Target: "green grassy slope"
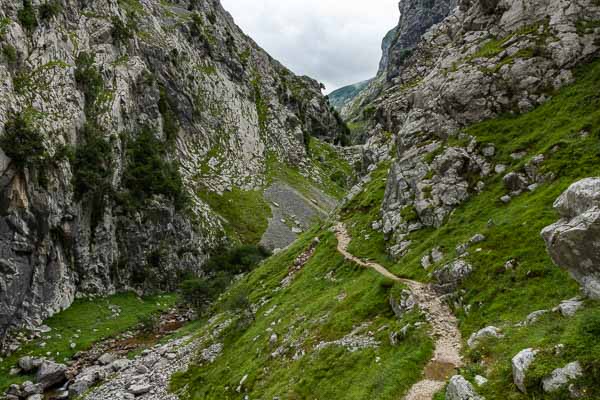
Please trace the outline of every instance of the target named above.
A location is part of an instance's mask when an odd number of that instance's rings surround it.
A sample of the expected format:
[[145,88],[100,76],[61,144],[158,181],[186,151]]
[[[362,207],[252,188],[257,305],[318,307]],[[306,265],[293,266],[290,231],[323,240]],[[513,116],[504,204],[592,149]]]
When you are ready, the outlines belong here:
[[[247,326],[237,323],[213,341],[225,344],[224,352],[213,364],[197,365],[174,379],[174,390],[191,399],[242,399],[247,394],[252,398],[310,399],[315,398],[342,399],[398,399],[420,376],[420,372],[432,353],[432,343],[425,333],[426,325],[410,331],[407,338],[395,346],[390,345],[389,334],[410,322],[417,322],[421,317],[415,314],[408,315],[402,322],[396,319],[388,303],[390,283],[383,280],[373,271],[362,269],[344,260],[336,251],[336,240],[334,234],[320,229],[307,233],[286,251],[271,258],[231,290],[230,297],[240,291],[249,293],[250,302],[262,304],[256,315],[256,319]],[[339,340],[363,324],[360,335],[372,334],[372,338],[381,343],[379,347],[362,349],[352,352],[343,346],[333,345],[320,350],[314,349],[319,343]],[[294,260],[317,235],[322,239],[314,254],[287,288],[278,289]],[[240,394],[235,390],[244,375],[248,376]],[[283,345],[283,356],[272,356],[273,352]],[[269,339],[273,333],[277,334],[277,343],[271,344]],[[229,301],[225,297],[215,309],[220,308]],[[294,361],[293,356],[302,351],[306,354]],[[200,329],[200,336],[207,333]]]
[[[505,329],[506,339],[491,342],[467,354],[469,365],[464,372],[470,379],[476,373],[488,376],[491,382],[479,390],[488,399],[564,399],[565,393],[549,395],[541,394],[540,378],[553,369],[576,359],[583,361],[587,376],[580,384],[589,388],[585,398],[600,399],[600,323],[600,306],[588,300],[586,309],[573,319],[566,319],[553,312],[536,325],[518,328],[510,326],[521,321],[531,312],[556,306],[560,301],[578,295],[579,288],[566,272],[552,264],[540,235],[541,230],[559,218],[551,206],[556,198],[571,184],[581,178],[600,175],[600,61],[579,70],[576,83],[558,93],[546,104],[527,114],[497,118],[468,128],[466,132],[476,137],[481,146],[492,142],[498,150],[493,162],[507,164],[509,171],[519,172],[536,155],[543,154],[546,160],[542,165],[540,174],[553,173],[556,179],[516,198],[506,205],[498,199],[507,193],[499,174],[485,180],[486,188],[456,210],[442,228],[417,231],[410,236],[413,243],[410,253],[395,264],[383,253],[385,243],[381,234],[370,229],[371,222],[379,218],[379,205],[382,199],[384,184],[379,179],[386,167],[382,166],[368,189],[341,213],[351,228],[354,239],[351,249],[357,254],[374,259],[389,266],[393,272],[403,276],[429,279],[419,260],[433,248],[440,245],[446,256],[440,265],[456,257],[456,246],[466,242],[476,233],[483,233],[488,238],[471,250],[467,258],[474,268],[474,272],[461,288],[464,292],[455,308],[464,337],[486,326],[495,325]],[[510,359],[527,346],[539,348],[544,352],[530,376],[530,395],[520,394],[512,383]],[[559,343],[567,345],[561,356],[552,355],[553,347]],[[509,154],[525,150],[527,157],[514,161]],[[508,260],[516,260],[519,266],[508,271],[503,267]],[[451,139],[447,146],[460,144]]]

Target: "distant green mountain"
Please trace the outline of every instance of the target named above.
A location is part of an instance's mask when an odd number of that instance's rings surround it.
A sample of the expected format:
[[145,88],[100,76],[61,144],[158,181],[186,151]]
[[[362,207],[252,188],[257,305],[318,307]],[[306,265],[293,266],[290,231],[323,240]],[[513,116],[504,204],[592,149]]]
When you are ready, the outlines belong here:
[[329,96],[330,102],[336,110],[340,111],[343,107],[357,96],[372,80],[371,79],[343,87],[332,92]]

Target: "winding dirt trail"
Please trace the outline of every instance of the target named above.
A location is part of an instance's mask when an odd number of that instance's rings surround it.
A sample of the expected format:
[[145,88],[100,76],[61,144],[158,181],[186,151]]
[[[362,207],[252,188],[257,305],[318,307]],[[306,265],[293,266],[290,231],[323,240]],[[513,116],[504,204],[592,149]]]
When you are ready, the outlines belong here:
[[347,249],[351,239],[343,223],[338,223],[335,228],[338,245],[337,249],[345,258],[367,268],[373,269],[383,276],[404,284],[411,290],[421,309],[425,313],[432,328],[432,335],[435,341],[435,348],[434,355],[425,368],[423,379],[415,384],[404,398],[404,400],[431,400],[434,394],[443,388],[448,378],[455,373],[455,370],[463,365],[460,353],[462,346],[461,334],[457,326],[457,320],[448,307],[442,302],[429,285],[414,281],[400,278],[390,272],[384,267],[376,263],[362,260],[349,253]]

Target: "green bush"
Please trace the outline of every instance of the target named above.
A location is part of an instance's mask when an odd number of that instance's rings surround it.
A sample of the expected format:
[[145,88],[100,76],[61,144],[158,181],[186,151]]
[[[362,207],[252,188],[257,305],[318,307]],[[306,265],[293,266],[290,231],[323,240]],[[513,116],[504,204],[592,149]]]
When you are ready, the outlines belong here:
[[[231,249],[218,251],[219,255],[211,257],[204,267],[208,274],[207,278],[193,278],[184,280],[180,287],[184,301],[196,309],[200,315],[204,313],[210,304],[220,296],[231,284],[236,274],[250,272],[264,259],[270,255],[269,251],[259,246],[245,245]],[[229,299],[225,309],[233,311],[241,311],[247,314],[250,309],[250,303],[247,292],[236,292]]]
[[250,245],[244,245],[225,251],[220,251],[218,255],[214,256],[206,263],[205,268],[208,271],[215,272],[222,271],[231,274],[237,274],[249,272],[255,267],[264,259],[270,256],[270,252],[262,246]]
[[95,56],[84,52],[79,54],[76,63],[75,79],[84,94],[86,103],[85,106],[85,112],[88,117],[95,117],[99,111],[97,105],[98,99],[104,90],[104,80],[97,67],[94,65],[95,61]]
[[84,129],[83,135],[85,139],[85,143],[76,149],[73,166],[74,174],[74,182],[76,198],[80,199],[87,193],[93,193],[101,196],[109,189],[111,184],[110,180],[112,173],[112,146],[104,139],[99,131],[91,124],[87,124]]
[[16,114],[9,119],[5,126],[5,133],[0,139],[0,146],[8,157],[16,164],[18,168],[23,168],[31,164],[37,163],[43,160],[45,152],[42,133],[32,127],[30,122],[21,114]]
[[174,111],[175,107],[174,102],[169,98],[165,87],[160,87],[160,97],[158,105],[161,115],[163,119],[163,132],[164,132],[168,142],[171,143],[174,141],[177,135],[179,128],[177,117]]
[[13,64],[16,63],[17,59],[17,53],[15,47],[9,44],[4,44],[2,48],[3,55],[4,55],[6,59],[9,64]]
[[49,0],[39,6],[39,13],[40,19],[45,20],[49,20],[58,15],[63,11],[63,7],[59,0]]
[[215,288],[208,280],[199,278],[191,279],[183,281],[180,287],[182,295],[184,301],[195,309],[199,314],[203,314],[203,313],[210,303],[215,297]]
[[155,333],[159,330],[160,324],[160,316],[155,313],[150,313],[152,314],[143,315],[138,318],[141,331],[147,334],[151,334]]
[[36,16],[35,11],[32,5],[31,0],[23,0],[23,8],[18,11],[17,17],[20,23],[26,30],[31,31],[35,29],[38,25],[37,17]]
[[130,194],[138,205],[142,205],[155,195],[162,195],[172,200],[177,209],[181,210],[187,206],[188,200],[179,171],[177,163],[165,160],[166,152],[166,145],[158,140],[150,129],[146,128],[141,130],[135,139],[128,141],[126,150],[127,164],[123,177],[124,187],[128,188]]
[[117,17],[113,17],[112,20],[113,27],[112,30],[112,36],[114,40],[115,44],[119,45],[128,43],[129,40],[133,38],[134,34],[135,27],[130,23],[126,24]]

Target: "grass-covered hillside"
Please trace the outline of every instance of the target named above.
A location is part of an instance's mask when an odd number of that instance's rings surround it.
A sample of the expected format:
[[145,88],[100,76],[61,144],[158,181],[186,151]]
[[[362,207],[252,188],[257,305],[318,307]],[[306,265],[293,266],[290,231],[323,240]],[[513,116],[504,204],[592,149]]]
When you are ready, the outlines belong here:
[[[289,249],[271,258],[235,286],[214,308],[220,319],[228,322],[226,329],[214,335],[210,344],[223,343],[223,353],[212,363],[206,362],[196,365],[174,379],[173,389],[187,399],[240,399],[247,395],[251,398],[311,399],[316,398],[341,399],[395,399],[417,380],[432,351],[432,343],[425,333],[426,325],[410,329],[405,338],[394,345],[390,342],[390,335],[409,323],[422,322],[417,314],[409,314],[399,322],[387,301],[393,285],[374,273],[346,261],[337,253],[335,236],[327,230],[316,228],[305,234]],[[239,311],[239,296],[246,296],[253,307],[254,315]],[[305,265],[294,261],[303,254],[311,255]],[[197,334],[203,336],[210,332],[201,329]],[[321,240],[315,247],[313,240],[316,236]]]
[[[430,272],[421,266],[421,259],[434,247],[440,247],[445,256],[434,268],[438,268],[456,257],[456,247],[480,232],[487,239],[471,248],[466,259],[475,269],[451,301],[465,341],[474,332],[492,324],[502,330],[505,338],[485,340],[472,349],[465,345],[465,367],[459,372],[473,382],[476,375],[484,375],[490,382],[475,389],[488,399],[568,399],[565,390],[546,395],[541,388],[541,380],[554,369],[578,359],[584,367],[584,377],[575,382],[587,399],[600,399],[600,305],[590,300],[585,302],[585,307],[571,318],[551,311],[532,324],[516,326],[532,312],[552,309],[562,301],[579,295],[579,288],[566,272],[552,264],[539,231],[559,219],[552,207],[554,200],[572,183],[582,178],[600,174],[600,62],[580,69],[575,84],[557,93],[546,104],[527,114],[506,116],[469,127],[465,132],[477,138],[480,146],[493,143],[497,150],[492,162],[508,165],[506,172],[489,176],[481,193],[472,193],[470,199],[456,210],[441,228],[420,230],[411,234],[413,245],[405,258],[395,261],[386,256],[384,235],[370,227],[379,217],[389,163],[383,163],[371,175],[371,181],[340,213],[354,239],[349,250],[357,256],[378,261],[398,275],[424,281],[432,280]],[[335,237],[325,225],[306,234],[289,249],[271,258],[237,284],[212,310],[224,320],[231,320],[228,328],[214,337],[214,342],[224,343],[223,353],[212,363],[205,362],[193,366],[174,380],[173,390],[189,399],[242,399],[246,394],[251,398],[398,399],[421,375],[421,369],[431,355],[432,343],[425,334],[426,325],[413,331],[393,346],[389,334],[418,319],[418,315],[409,315],[399,322],[387,303],[391,285],[372,271],[360,269],[337,254]],[[538,173],[553,173],[555,178],[505,204],[499,199],[507,193],[501,178],[507,173],[520,170],[534,157],[541,154],[546,158]],[[527,377],[528,394],[522,394],[513,384],[511,360],[519,351],[529,347],[541,350]],[[231,301],[242,292],[254,307],[254,314],[231,313]],[[321,241],[303,266],[297,268],[296,258],[310,247],[313,237],[319,237]],[[348,345],[353,337],[363,337],[379,344],[356,350]],[[464,145],[458,139],[449,139],[447,146]],[[294,277],[288,287],[282,283],[289,273]],[[527,156],[517,160],[510,155],[522,151]]]
[[[480,373],[491,381],[477,390],[488,399],[546,398],[551,399],[567,398],[564,393],[545,395],[541,392],[541,378],[554,369],[575,360],[584,362],[585,376],[580,386],[589,388],[585,398],[600,399],[600,305],[591,301],[586,302],[586,309],[572,318],[566,318],[557,313],[548,313],[538,323],[523,327],[513,327],[534,311],[553,308],[562,301],[579,295],[579,287],[566,273],[551,262],[540,234],[543,228],[555,222],[559,217],[552,207],[554,201],[569,185],[581,178],[600,175],[600,61],[579,70],[576,83],[558,93],[546,104],[527,114],[505,116],[469,127],[465,132],[475,137],[481,147],[492,143],[497,150],[493,163],[508,165],[507,172],[487,178],[485,189],[455,211],[442,228],[416,231],[410,237],[413,244],[409,253],[396,263],[384,254],[385,242],[382,233],[371,230],[371,223],[379,218],[378,210],[384,191],[387,165],[380,166],[368,188],[350,203],[342,213],[352,229],[354,240],[351,249],[355,254],[378,260],[399,275],[427,280],[432,278],[421,265],[422,258],[434,247],[440,247],[445,256],[438,266],[455,258],[457,246],[479,233],[485,235],[485,241],[470,249],[466,259],[474,266],[474,272],[461,286],[461,295],[455,300],[454,307],[465,339],[481,328],[491,325],[504,329],[505,339],[492,340],[465,354],[468,365],[463,372],[469,379]],[[507,192],[502,181],[503,176],[512,171],[521,172],[531,159],[541,154],[545,156],[539,174],[553,173],[555,179],[517,197],[508,204],[499,201]],[[520,351],[529,347],[540,349],[543,354],[536,363],[528,383],[531,389],[528,395],[520,394],[512,383],[510,359]],[[561,355],[553,355],[553,349],[560,344],[566,345]],[[527,155],[519,160],[512,159],[511,154],[523,152]],[[459,140],[450,139],[446,146],[462,145]],[[516,268],[505,268],[506,263],[512,260]]]

